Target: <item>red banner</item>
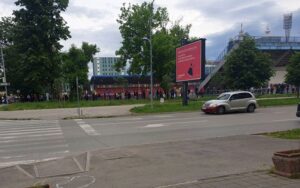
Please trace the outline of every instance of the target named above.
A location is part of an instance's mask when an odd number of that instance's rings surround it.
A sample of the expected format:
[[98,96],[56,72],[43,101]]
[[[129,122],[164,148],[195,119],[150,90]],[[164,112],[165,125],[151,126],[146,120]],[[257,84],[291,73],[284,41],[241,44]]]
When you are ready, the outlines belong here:
[[183,46],[176,49],[176,81],[179,82],[184,81],[197,80],[201,79],[201,66],[201,56],[202,58],[201,51],[202,53],[201,46],[202,46],[200,40]]

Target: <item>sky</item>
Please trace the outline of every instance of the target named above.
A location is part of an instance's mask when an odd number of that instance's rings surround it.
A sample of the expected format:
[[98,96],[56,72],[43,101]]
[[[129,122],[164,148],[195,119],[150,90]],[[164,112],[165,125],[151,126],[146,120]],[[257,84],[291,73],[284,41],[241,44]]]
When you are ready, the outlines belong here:
[[[284,36],[283,23],[283,14],[289,13],[293,13],[293,23],[291,36],[300,36],[300,5],[299,0],[253,0],[249,1],[239,0],[155,0],[155,7],[166,7],[171,21],[181,20],[182,25],[192,24],[190,36],[205,38],[207,39],[206,55],[208,60],[214,60],[225,47],[229,39],[237,35],[240,30],[242,23],[244,31],[252,35],[257,36],[265,35],[266,27],[269,27],[271,31],[270,35],[279,36]],[[83,41],[96,44],[102,51],[95,56],[115,56],[115,52],[121,45],[122,39],[118,28],[119,26],[116,20],[120,13],[120,9],[123,3],[140,4],[145,0],[70,0],[68,9],[62,15],[70,28],[72,38],[65,41],[61,41],[65,51],[73,44],[80,46]],[[0,17],[11,15],[13,10],[18,9],[14,4],[15,0],[0,0]]]

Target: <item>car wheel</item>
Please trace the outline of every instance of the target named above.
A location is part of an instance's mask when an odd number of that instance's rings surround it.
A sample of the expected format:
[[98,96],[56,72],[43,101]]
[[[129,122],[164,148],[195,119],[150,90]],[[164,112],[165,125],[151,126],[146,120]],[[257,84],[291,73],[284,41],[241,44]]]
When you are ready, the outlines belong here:
[[247,108],[247,112],[252,113],[255,111],[255,105],[254,104],[250,104]]
[[217,114],[224,114],[225,112],[225,107],[223,106],[221,106],[217,108]]

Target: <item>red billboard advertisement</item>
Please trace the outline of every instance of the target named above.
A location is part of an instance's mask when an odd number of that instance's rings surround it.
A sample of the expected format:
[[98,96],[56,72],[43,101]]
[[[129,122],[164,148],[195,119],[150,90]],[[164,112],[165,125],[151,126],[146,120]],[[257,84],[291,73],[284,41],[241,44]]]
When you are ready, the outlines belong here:
[[204,45],[204,41],[200,40],[194,42],[180,47],[176,49],[176,81],[178,82],[195,80],[199,80],[201,79],[203,75],[202,74],[204,70],[202,70],[204,67],[204,59],[203,61],[205,51],[204,50],[205,46]]

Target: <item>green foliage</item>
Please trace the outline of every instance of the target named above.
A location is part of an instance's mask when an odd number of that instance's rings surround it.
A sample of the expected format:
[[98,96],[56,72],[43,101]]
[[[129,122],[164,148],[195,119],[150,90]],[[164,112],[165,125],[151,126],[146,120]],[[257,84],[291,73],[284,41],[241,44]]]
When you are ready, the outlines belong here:
[[294,130],[282,131],[280,132],[266,133],[267,136],[276,137],[274,138],[289,139],[300,139],[300,129],[292,129]]
[[245,36],[244,39],[240,43],[238,48],[233,51],[227,56],[225,65],[224,66],[224,74],[227,86],[233,89],[248,89],[252,87],[258,88],[263,86],[267,84],[267,82],[273,74],[271,60],[268,55],[262,53],[256,48],[254,40],[248,36]]
[[[258,103],[260,107],[276,106],[293,105],[297,105],[300,101],[298,98],[286,98],[282,99],[278,98],[279,99],[274,98],[276,99],[262,99],[258,100]],[[263,98],[262,96],[261,98]]]
[[20,7],[13,12],[13,18],[2,21],[2,23],[11,26],[6,30],[11,31],[9,35],[7,31],[3,32],[8,41],[13,44],[5,50],[6,56],[8,81],[11,83],[11,89],[20,90],[23,95],[36,93],[38,95],[43,93],[52,91],[55,79],[59,77],[61,72],[61,58],[59,51],[62,47],[59,42],[60,40],[64,40],[70,37],[70,34],[63,18],[60,16],[61,12],[65,11],[68,5],[68,0],[51,0],[47,1],[39,0],[32,1],[24,0],[17,0],[16,5]]
[[71,96],[73,99],[76,95],[76,77],[78,77],[79,84],[82,85],[86,84],[88,81],[88,64],[91,60],[92,62],[93,55],[100,51],[99,50],[96,45],[92,45],[85,42],[83,42],[81,48],[78,48],[74,45],[70,48],[68,52],[62,55],[63,63],[62,65],[64,81],[70,84]]
[[14,26],[13,18],[11,17],[2,17],[0,23],[0,41],[7,45],[10,45],[12,43],[13,37],[13,31],[15,24]]
[[133,107],[135,108],[131,109],[131,112],[138,113],[158,113],[170,112],[174,112],[193,111],[200,111],[201,107],[203,104],[203,102],[201,101],[190,101],[188,106],[182,106],[182,103],[177,101],[175,102],[166,102],[162,104],[156,103],[154,105],[152,109],[151,106],[152,105],[147,105],[139,107]]
[[172,86],[172,81],[173,81],[171,77],[170,76],[166,74],[167,75],[165,75],[162,77],[161,86],[164,90],[165,91],[168,93],[169,89],[170,90]]
[[300,78],[300,53],[297,53],[293,55],[290,60],[290,64],[287,67],[287,72],[285,80],[286,80],[286,83],[293,85],[295,85],[297,88],[297,96],[299,97]]
[[150,39],[150,28],[153,32],[152,34],[153,60],[153,72],[156,79],[160,82],[163,80],[163,76],[166,75],[175,80],[175,51],[176,47],[180,46],[180,42],[182,38],[188,38],[191,25],[181,26],[179,21],[175,22],[168,30],[166,25],[170,23],[167,10],[166,8],[159,7],[154,10],[153,7],[153,2],[151,3],[144,2],[140,5],[132,5],[126,6],[124,3],[117,21],[120,25],[120,32],[123,39],[121,48],[115,54],[119,55],[121,60],[117,63],[116,67],[117,71],[126,66],[126,62],[130,62],[129,73],[132,74],[140,74],[147,75],[150,71],[150,42],[143,40],[144,36]]

